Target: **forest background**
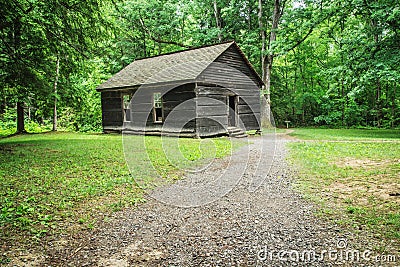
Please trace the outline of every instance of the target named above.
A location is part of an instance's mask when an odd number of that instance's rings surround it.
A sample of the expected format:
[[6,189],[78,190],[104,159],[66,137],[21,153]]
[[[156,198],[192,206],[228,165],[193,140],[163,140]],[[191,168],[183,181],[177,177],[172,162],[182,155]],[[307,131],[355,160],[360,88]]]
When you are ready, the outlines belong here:
[[280,127],[289,121],[291,126],[363,127],[399,128],[400,124],[400,7],[396,0],[346,0],[182,0],[128,0],[86,1],[64,0],[1,0],[0,25],[0,129],[2,136],[16,132],[52,130],[101,131],[101,107],[100,94],[94,90],[101,83],[136,59],[231,40],[236,41],[265,82],[263,93],[270,104],[275,123]]

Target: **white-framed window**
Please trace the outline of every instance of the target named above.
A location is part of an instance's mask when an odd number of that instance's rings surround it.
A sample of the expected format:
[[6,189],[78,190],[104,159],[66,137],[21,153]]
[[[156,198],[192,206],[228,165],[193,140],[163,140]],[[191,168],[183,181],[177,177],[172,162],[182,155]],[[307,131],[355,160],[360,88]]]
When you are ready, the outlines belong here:
[[124,121],[131,121],[131,115],[130,106],[130,102],[132,98],[132,94],[123,94],[122,97],[123,104],[124,116]]
[[153,116],[154,122],[163,122],[163,106],[162,97],[161,93],[157,92],[155,93],[153,93]]

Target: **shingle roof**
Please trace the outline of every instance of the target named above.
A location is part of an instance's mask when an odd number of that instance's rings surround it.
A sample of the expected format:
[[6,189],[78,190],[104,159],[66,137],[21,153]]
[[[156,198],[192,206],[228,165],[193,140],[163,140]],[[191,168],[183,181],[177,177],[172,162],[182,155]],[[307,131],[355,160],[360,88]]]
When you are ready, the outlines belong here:
[[108,80],[96,88],[97,90],[138,86],[140,85],[187,80],[194,80],[213,62],[234,43],[234,41],[182,51],[136,60],[116,74]]

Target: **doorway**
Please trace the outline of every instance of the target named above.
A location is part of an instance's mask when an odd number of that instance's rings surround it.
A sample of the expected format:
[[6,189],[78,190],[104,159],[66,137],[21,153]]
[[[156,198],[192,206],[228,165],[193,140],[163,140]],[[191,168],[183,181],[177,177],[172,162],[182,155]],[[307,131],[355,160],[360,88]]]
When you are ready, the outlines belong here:
[[233,96],[228,96],[228,117],[228,126],[236,126],[237,108],[237,101],[238,97],[235,95],[231,95]]

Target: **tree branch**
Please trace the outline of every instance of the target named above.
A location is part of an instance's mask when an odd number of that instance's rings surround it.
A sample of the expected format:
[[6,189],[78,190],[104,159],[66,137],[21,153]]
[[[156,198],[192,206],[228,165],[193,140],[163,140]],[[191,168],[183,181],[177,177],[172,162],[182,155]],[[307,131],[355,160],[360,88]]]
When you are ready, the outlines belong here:
[[[324,21],[329,17],[330,17],[331,13],[332,12],[328,12],[328,14],[318,21],[312,24],[308,32],[300,39],[288,49],[287,50],[286,48],[284,53],[286,53],[290,51],[292,51],[296,48],[302,43],[309,37],[316,27],[318,25]],[[283,54],[281,53],[279,54],[275,55],[277,56]]]
[[309,30],[306,35],[305,35],[299,40],[290,48],[285,52],[288,52],[293,50],[306,40],[311,34],[313,31],[315,27],[315,26],[316,25],[312,26]]
[[155,42],[159,43],[170,44],[178,46],[185,48],[192,48],[192,46],[188,46],[181,43],[176,42],[174,41],[164,40],[153,36],[153,35],[149,29],[146,26],[141,16],[139,16],[139,20],[143,30],[147,33],[150,38],[151,39]]

